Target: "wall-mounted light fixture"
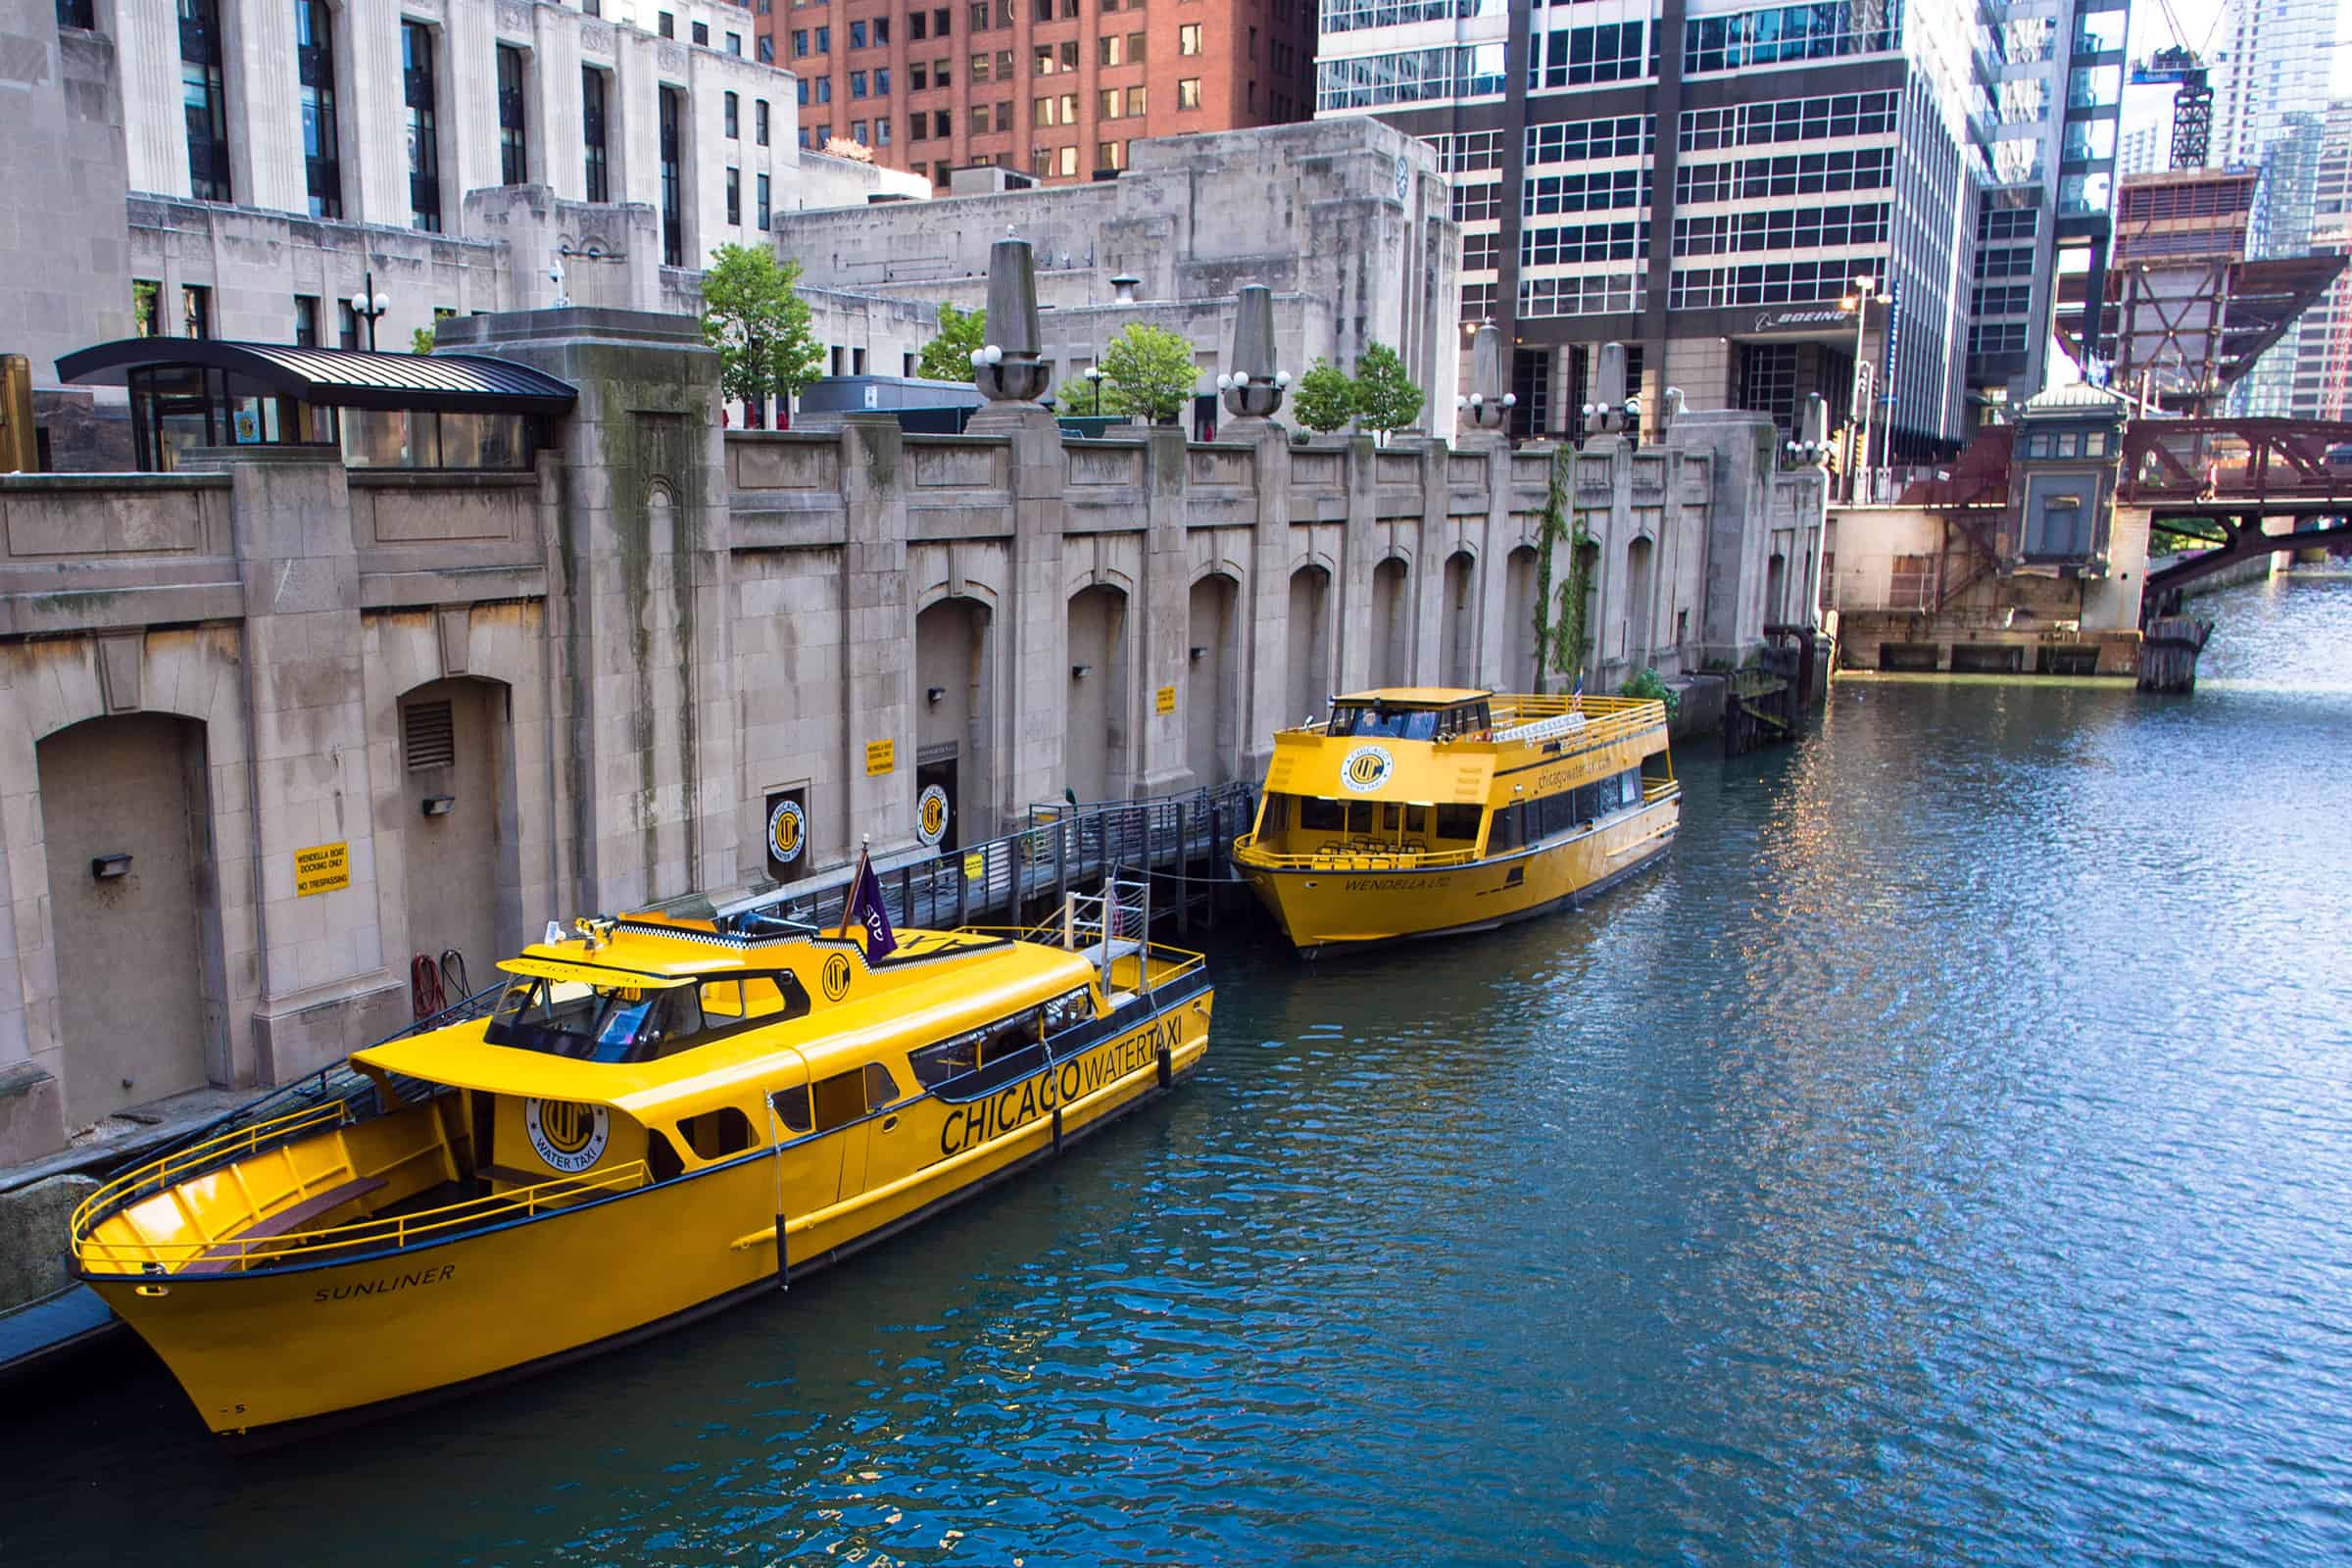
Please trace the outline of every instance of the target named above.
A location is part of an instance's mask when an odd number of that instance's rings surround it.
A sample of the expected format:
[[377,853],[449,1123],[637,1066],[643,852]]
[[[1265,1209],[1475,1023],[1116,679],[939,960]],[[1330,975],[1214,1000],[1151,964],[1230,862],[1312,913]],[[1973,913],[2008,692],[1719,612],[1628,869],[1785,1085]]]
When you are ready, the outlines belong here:
[[1208,650],[1203,646],[1193,646],[1188,649],[1189,660],[1193,662],[1200,662],[1203,658]]
[[1082,680],[1090,673],[1092,665],[1084,663],[1076,663],[1071,666],[1071,678]]
[[91,872],[94,879],[104,880],[121,878],[127,875],[132,863],[132,857],[128,854],[110,854],[92,858]]
[[938,706],[943,700],[947,690],[943,687],[933,686],[926,688],[925,695],[926,703],[931,706]]
[[456,799],[455,795],[436,795],[423,798],[421,805],[423,815],[429,818],[449,815],[453,811]]

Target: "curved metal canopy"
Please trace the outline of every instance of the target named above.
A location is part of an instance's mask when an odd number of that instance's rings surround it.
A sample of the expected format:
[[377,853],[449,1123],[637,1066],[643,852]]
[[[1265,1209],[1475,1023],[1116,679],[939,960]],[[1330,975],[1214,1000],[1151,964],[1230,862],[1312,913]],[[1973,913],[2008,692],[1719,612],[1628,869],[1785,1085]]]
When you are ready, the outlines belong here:
[[58,357],[57,368],[62,380],[122,386],[131,371],[176,366],[223,369],[269,391],[314,404],[368,410],[534,414],[564,414],[577,402],[575,389],[535,369],[505,360],[480,355],[416,355],[166,337],[140,337],[102,344]]

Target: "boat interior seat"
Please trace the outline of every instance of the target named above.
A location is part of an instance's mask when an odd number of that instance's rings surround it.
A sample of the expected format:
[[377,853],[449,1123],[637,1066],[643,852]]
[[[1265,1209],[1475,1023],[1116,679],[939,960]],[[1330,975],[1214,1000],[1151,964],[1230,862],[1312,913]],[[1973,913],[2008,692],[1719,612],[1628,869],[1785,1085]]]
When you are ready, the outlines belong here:
[[340,1184],[263,1219],[207,1250],[178,1272],[185,1274],[213,1274],[230,1271],[241,1254],[240,1242],[286,1236],[342,1204],[384,1188],[388,1184],[381,1178],[361,1178]]
[[1138,1000],[1138,994],[1131,991],[1115,991],[1107,993],[1106,1002],[1113,1012]]

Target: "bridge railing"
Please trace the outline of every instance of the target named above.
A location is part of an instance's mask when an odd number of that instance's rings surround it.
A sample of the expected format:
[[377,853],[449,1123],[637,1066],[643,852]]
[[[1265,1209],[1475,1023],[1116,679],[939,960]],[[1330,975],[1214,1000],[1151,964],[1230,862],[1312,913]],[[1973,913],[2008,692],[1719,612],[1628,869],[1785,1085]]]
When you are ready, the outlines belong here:
[[2129,504],[2202,500],[2309,503],[2341,500],[2352,505],[2352,426],[2329,422],[2270,418],[2237,419],[2137,419],[2126,426],[2119,499]]

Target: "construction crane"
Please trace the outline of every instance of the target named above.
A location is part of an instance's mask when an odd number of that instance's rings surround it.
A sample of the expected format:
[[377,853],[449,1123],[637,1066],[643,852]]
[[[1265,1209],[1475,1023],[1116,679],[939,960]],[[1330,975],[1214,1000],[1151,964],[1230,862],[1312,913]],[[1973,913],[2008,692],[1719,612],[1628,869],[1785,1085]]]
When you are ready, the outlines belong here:
[[[2133,85],[2176,83],[2169,167],[2180,171],[2205,168],[2209,154],[2214,93],[2209,80],[2209,69],[2201,55],[2183,44],[2158,50],[2145,61],[2134,63],[2130,79]],[[2163,5],[2168,21],[2172,18],[2170,3]]]

